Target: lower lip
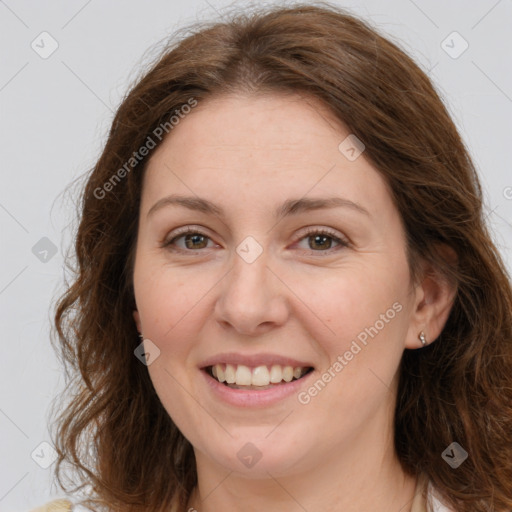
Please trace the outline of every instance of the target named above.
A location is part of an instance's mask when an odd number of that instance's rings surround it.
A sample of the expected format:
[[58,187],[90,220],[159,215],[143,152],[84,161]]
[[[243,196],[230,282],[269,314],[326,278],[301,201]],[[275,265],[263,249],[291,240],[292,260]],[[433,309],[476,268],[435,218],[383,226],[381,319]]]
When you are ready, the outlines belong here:
[[213,392],[213,394],[221,400],[231,405],[239,407],[265,407],[276,403],[290,396],[298,393],[302,387],[306,385],[314,371],[311,371],[301,378],[284,384],[280,384],[268,389],[260,390],[254,390],[234,389],[229,387],[212,377],[204,370],[200,370],[206,380],[207,384]]

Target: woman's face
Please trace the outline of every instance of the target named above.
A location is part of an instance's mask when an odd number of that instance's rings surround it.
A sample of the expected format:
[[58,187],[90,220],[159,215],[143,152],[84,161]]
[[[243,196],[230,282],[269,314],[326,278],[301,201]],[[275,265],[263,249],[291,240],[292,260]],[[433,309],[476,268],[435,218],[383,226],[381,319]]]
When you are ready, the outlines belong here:
[[[405,347],[417,347],[418,326],[412,321],[419,294],[410,284],[401,219],[383,179],[348,138],[350,132],[316,101],[293,95],[227,96],[203,102],[177,124],[151,157],[144,179],[134,274],[137,310],[133,315],[145,339],[149,374],[164,407],[194,448],[198,464],[263,477],[316,468],[325,460],[358,449],[358,458],[390,442],[399,363]],[[210,375],[215,362],[217,377]],[[228,386],[217,378],[235,382]]]

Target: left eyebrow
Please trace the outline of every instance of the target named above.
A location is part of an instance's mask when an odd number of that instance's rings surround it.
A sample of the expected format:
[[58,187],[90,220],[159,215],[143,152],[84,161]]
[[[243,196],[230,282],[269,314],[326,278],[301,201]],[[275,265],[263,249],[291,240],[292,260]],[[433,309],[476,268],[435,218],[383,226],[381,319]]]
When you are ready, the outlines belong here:
[[366,215],[371,216],[367,209],[352,201],[341,197],[330,197],[328,198],[311,198],[291,199],[286,201],[276,210],[275,215],[278,219],[291,215],[309,211],[328,208],[345,207]]
[[[320,209],[342,207],[349,208],[357,212],[370,216],[368,210],[356,203],[347,199],[339,197],[331,197],[327,198],[309,198],[291,199],[287,200],[275,210],[274,215],[277,219],[281,219],[287,216]],[[171,195],[158,200],[150,209],[147,214],[148,217],[165,206],[177,205],[191,210],[198,211],[207,214],[213,214],[225,219],[225,212],[221,207],[203,198],[191,196]]]

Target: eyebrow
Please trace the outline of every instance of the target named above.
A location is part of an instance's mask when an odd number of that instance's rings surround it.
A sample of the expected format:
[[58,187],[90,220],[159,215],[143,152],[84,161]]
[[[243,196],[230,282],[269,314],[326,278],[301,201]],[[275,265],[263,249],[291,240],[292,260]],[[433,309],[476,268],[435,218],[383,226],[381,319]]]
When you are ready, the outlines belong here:
[[[357,212],[370,216],[368,210],[356,203],[347,199],[339,197],[330,197],[326,198],[310,198],[290,199],[285,202],[275,210],[274,215],[278,220],[287,216],[320,209],[343,207],[349,208]],[[221,207],[208,200],[201,198],[192,196],[170,195],[159,200],[148,210],[147,217],[154,214],[157,211],[168,206],[180,206],[194,211],[198,211],[202,213],[216,215],[225,219],[225,212]]]

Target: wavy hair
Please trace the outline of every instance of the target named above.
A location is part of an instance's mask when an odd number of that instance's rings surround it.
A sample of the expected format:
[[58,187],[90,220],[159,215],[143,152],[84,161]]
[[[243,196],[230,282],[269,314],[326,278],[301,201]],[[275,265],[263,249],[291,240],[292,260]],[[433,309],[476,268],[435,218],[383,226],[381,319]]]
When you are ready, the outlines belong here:
[[[366,145],[365,156],[386,179],[404,225],[411,276],[419,279],[420,261],[426,261],[454,283],[457,290],[451,313],[437,341],[422,349],[403,351],[395,416],[395,450],[405,471],[412,475],[426,474],[447,504],[460,512],[501,512],[512,509],[512,293],[509,275],[486,226],[481,187],[471,158],[441,99],[427,76],[404,51],[365,22],[330,4],[323,3],[256,9],[248,13],[231,15],[228,20],[197,25],[177,42],[169,44],[132,87],[118,108],[101,156],[88,176],[79,201],[79,220],[74,247],[73,279],[55,305],[54,343],[66,369],[67,382],[51,427],[58,456],[55,472],[60,486],[71,491],[89,490],[83,503],[93,509],[135,512],[146,510],[183,512],[197,479],[193,450],[161,404],[146,369],[132,353],[140,342],[132,314],[135,307],[132,279],[142,180],[150,154],[131,162],[137,152],[153,134],[187,103],[229,93],[302,93],[319,100]],[[443,461],[440,454],[455,440],[470,454],[456,471]],[[457,254],[457,263],[447,260],[440,248],[444,243]]]

